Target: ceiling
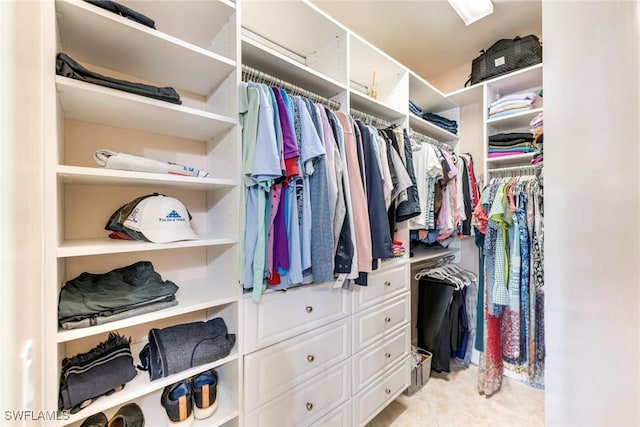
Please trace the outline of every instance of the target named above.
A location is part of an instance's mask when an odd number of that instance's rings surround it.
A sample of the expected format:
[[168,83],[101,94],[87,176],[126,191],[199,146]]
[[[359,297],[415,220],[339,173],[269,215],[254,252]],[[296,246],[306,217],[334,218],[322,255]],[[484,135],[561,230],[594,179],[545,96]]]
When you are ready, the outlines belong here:
[[494,0],[494,13],[470,25],[466,26],[446,0],[382,1],[312,0],[314,4],[348,28],[429,81],[439,79],[449,71],[469,64],[478,55],[480,50],[489,47],[496,41],[502,38],[511,38],[533,34],[542,36],[542,9],[541,0]]

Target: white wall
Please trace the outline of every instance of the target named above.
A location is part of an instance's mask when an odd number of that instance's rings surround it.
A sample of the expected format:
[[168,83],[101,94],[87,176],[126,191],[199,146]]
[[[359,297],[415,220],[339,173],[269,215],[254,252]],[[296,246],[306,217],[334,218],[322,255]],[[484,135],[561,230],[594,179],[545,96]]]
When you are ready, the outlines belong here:
[[[24,1],[10,2],[0,1],[0,46],[1,64],[0,129],[2,137],[0,152],[0,204],[2,211],[0,250],[0,299],[1,345],[0,376],[2,380],[0,400],[0,426],[36,425],[34,422],[20,423],[7,417],[6,411],[52,411],[58,408],[45,408],[42,403],[43,377],[42,365],[44,350],[42,345],[44,232],[43,155],[44,142],[43,83],[45,79],[43,53],[43,10],[53,4],[36,1]],[[25,384],[22,380],[25,372],[20,353],[29,339],[33,342],[32,357],[31,384]]]
[[546,365],[546,420],[548,425],[640,425],[640,280],[639,267],[640,245],[640,185],[639,68],[638,1],[577,2],[543,1],[545,133],[545,311],[547,354]]
[[[12,206],[13,192],[12,178],[13,170],[12,164],[14,135],[13,112],[15,75],[13,67],[15,54],[14,45],[14,3],[2,1],[0,5],[0,62],[0,127],[0,207]],[[0,241],[0,300],[2,304],[0,311],[0,337],[2,337],[2,346],[0,346],[0,377],[3,383],[0,389],[0,400],[2,408],[11,408],[14,404],[14,367],[15,339],[13,331],[14,307],[13,301],[14,295],[13,265],[12,261],[13,222],[3,220],[0,224],[0,233],[3,237]]]

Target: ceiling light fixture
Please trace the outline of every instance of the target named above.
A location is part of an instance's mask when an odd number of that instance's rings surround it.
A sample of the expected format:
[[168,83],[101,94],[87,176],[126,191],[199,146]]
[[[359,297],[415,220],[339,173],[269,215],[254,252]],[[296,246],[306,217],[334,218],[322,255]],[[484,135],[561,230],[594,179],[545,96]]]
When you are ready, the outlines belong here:
[[493,5],[491,0],[447,0],[467,26],[476,21],[487,16],[493,12]]

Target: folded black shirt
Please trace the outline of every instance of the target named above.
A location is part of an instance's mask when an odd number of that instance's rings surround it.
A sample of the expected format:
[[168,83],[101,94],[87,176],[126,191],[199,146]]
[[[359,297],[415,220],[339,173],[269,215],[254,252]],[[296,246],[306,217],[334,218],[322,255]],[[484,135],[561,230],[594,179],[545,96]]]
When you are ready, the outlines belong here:
[[180,96],[173,87],[158,87],[139,83],[135,83],[104,76],[88,70],[64,53],[58,53],[56,64],[56,73],[62,76],[103,86],[168,102],[176,104],[181,104]]

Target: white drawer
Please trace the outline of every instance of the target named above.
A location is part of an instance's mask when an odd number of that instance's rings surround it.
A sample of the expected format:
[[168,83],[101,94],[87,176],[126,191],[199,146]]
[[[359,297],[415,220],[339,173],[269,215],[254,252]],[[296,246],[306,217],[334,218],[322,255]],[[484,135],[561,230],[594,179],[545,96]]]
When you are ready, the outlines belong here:
[[350,427],[352,418],[352,409],[350,403],[347,403],[334,410],[328,414],[312,425],[312,427]]
[[381,302],[410,289],[411,282],[408,264],[391,269],[373,273],[369,277],[369,281],[368,286],[356,286],[354,291],[353,308],[354,313],[371,307]]
[[410,318],[410,293],[407,292],[382,303],[366,311],[361,312],[353,316],[353,352],[356,353],[370,345],[377,342],[389,333],[408,322]]
[[410,355],[411,341],[410,325],[409,324],[395,332],[381,341],[355,355],[352,359],[352,384],[353,394],[357,394],[361,389],[376,379],[389,367],[394,365],[403,359]]
[[364,426],[410,385],[410,378],[411,360],[408,356],[401,363],[387,371],[381,378],[373,383],[355,396],[352,402],[353,408],[353,426]]
[[315,375],[322,372],[347,358],[351,355],[351,323],[349,319],[342,320],[306,333],[248,355],[244,357],[245,405],[246,410],[251,410],[285,392]]
[[319,420],[333,409],[350,399],[350,361],[348,360],[318,375],[274,400],[248,413],[245,420],[245,425],[249,427],[283,427],[287,426],[298,427],[310,425]]
[[351,293],[340,289],[334,289],[331,284],[303,286],[286,291],[263,295],[262,300],[257,303],[246,297],[243,302],[244,324],[244,347],[245,354],[292,337],[347,316],[351,313]]

